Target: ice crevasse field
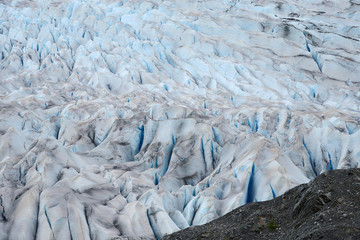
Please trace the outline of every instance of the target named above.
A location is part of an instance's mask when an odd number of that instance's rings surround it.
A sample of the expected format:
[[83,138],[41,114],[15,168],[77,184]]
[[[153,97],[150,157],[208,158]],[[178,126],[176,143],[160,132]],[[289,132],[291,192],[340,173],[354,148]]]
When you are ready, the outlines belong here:
[[334,169],[360,167],[360,1],[320,0],[287,1],[243,0],[67,0],[63,1],[39,0],[0,0],[0,239],[159,239],[166,234],[211,221],[246,203],[269,200],[300,184],[308,182],[322,172]]

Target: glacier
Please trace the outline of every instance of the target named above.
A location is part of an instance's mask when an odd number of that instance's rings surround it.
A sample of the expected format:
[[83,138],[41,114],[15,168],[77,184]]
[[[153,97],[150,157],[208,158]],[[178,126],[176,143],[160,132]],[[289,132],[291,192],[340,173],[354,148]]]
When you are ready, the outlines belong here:
[[0,7],[0,239],[159,239],[165,235],[195,225],[204,224],[246,203],[271,199],[298,185],[309,181],[323,172],[334,169],[360,167],[360,1],[312,0],[297,1],[231,0],[194,1],[186,0],[63,0],[2,0]]

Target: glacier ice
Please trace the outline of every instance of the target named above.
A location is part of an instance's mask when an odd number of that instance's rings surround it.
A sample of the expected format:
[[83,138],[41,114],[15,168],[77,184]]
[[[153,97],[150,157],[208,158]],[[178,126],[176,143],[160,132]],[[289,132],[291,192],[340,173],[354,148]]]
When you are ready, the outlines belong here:
[[271,199],[325,171],[340,168],[360,167],[360,144],[360,67],[360,6],[354,2],[325,1],[243,1],[233,0],[219,1],[73,0],[60,1],[40,0],[15,0],[0,2],[0,239],[154,239],[187,227],[206,223],[246,203]]

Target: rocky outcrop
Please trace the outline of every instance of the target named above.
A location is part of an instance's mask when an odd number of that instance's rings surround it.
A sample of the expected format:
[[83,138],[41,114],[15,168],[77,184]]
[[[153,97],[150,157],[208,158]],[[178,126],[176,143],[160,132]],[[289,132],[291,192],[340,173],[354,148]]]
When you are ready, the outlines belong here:
[[348,170],[337,170],[325,172],[307,184],[301,185],[290,190],[281,196],[269,201],[248,204],[234,210],[226,215],[207,224],[186,229],[164,237],[165,240],[174,239],[291,239],[360,239],[360,169],[350,169]]

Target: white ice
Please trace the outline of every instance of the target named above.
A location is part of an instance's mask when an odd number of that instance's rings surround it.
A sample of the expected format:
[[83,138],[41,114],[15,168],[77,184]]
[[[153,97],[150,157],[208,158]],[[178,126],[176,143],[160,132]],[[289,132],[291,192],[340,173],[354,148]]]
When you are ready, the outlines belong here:
[[340,168],[360,167],[360,5],[355,1],[257,1],[219,0],[208,1],[80,0],[53,1],[47,0],[6,0],[0,2],[0,239],[154,239],[193,225],[204,224],[246,203],[271,199],[325,171]]

